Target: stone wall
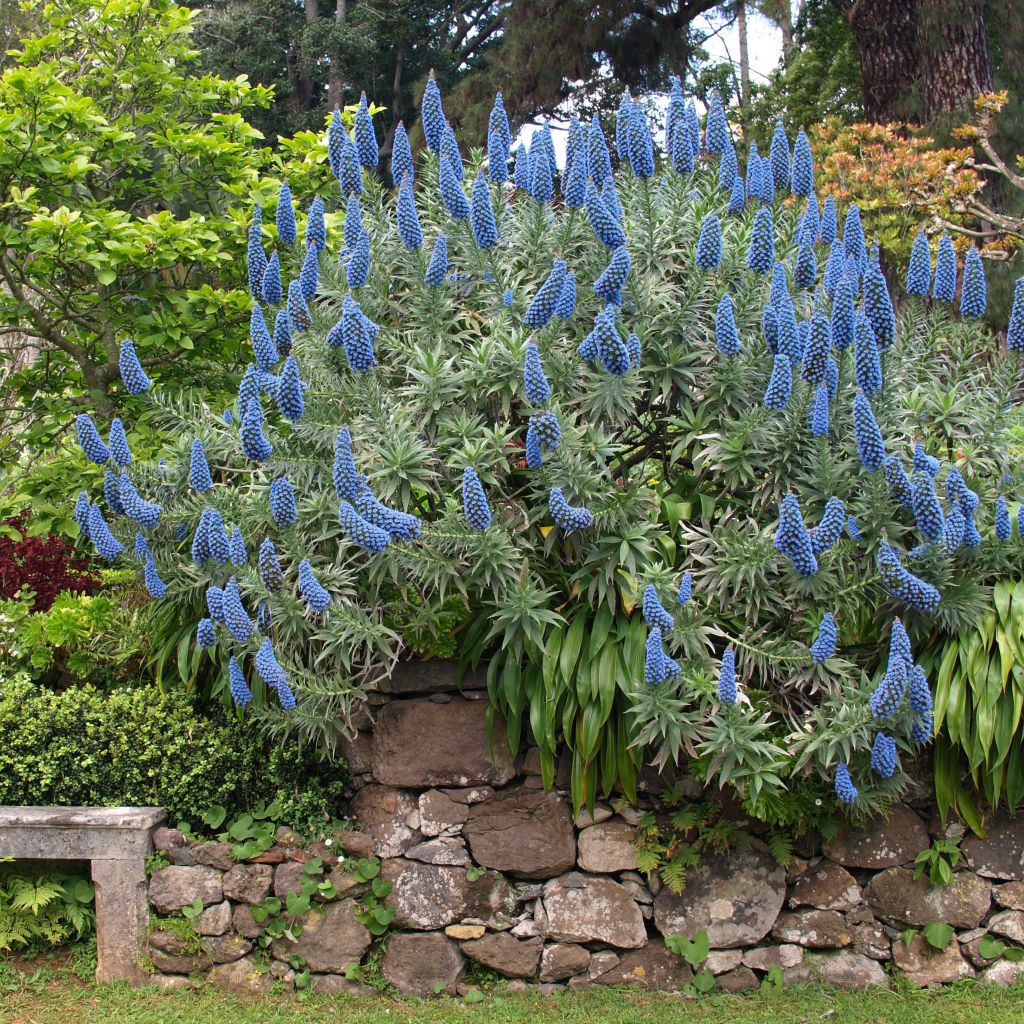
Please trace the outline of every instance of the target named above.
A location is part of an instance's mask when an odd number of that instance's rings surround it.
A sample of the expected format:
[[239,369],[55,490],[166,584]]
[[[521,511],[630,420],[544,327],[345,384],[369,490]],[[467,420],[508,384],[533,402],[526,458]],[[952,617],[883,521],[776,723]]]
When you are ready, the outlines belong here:
[[[368,888],[345,867],[358,857],[379,856],[394,919],[383,941],[382,976],[405,995],[463,991],[467,961],[476,961],[521,985],[537,983],[546,988],[617,984],[676,990],[689,982],[691,968],[663,945],[663,937],[707,931],[712,951],[706,965],[717,977],[717,990],[753,989],[775,964],[788,982],[822,980],[842,988],[889,984],[891,964],[917,985],[929,986],[974,976],[999,985],[1024,979],[1024,964],[983,960],[977,947],[985,934],[1024,944],[1024,819],[994,821],[986,839],[965,839],[965,860],[948,887],[913,878],[913,861],[938,832],[938,824],[911,807],[899,806],[887,822],[845,832],[782,869],[757,839],[728,857],[707,857],[689,875],[684,893],[676,895],[635,871],[633,839],[640,809],[599,806],[574,821],[563,768],[551,793],[542,788],[535,750],[488,755],[485,694],[474,679],[461,694],[444,666],[404,666],[391,682],[391,693],[376,695],[363,729],[345,750],[354,774],[351,813],[362,829],[307,848],[283,830],[277,846],[250,863],[234,864],[227,843],[186,844],[180,832],[158,829],[156,842],[173,864],[152,875],[149,900],[155,915],[172,913],[200,898],[206,908],[196,921],[202,945],[156,925],[149,941],[155,982],[182,986],[194,974],[234,989],[269,990],[275,979],[290,987],[295,975],[288,958],[301,956],[318,991],[361,991],[362,985],[346,976],[348,965],[365,959],[372,937],[354,915]],[[305,917],[300,936],[274,940],[260,970],[253,951],[261,930],[250,910],[272,893],[282,898],[301,885],[305,861],[318,856],[338,895]],[[953,925],[957,936],[943,951],[932,950],[920,935],[907,946],[901,934],[935,920]]]

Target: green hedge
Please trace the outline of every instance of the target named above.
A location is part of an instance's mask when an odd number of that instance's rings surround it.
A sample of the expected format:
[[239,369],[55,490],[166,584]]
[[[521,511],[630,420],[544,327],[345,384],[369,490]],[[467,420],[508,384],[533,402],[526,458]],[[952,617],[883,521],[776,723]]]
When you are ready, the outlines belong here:
[[261,803],[281,799],[283,808],[278,820],[311,832],[342,814],[341,795],[347,775],[343,762],[325,763],[314,749],[267,743],[251,724],[213,709],[198,709],[184,693],[165,694],[152,687],[106,693],[87,686],[56,692],[16,679],[0,686],[0,804],[63,805],[143,805],[167,807],[171,823],[183,819],[197,825],[204,810],[219,803],[233,815]]

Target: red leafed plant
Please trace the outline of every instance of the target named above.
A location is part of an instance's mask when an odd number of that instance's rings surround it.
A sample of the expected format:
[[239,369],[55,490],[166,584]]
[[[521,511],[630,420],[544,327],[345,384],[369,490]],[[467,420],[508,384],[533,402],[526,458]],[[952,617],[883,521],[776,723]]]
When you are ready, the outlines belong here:
[[38,536],[29,536],[24,528],[29,514],[23,513],[18,516],[5,520],[5,525],[19,532],[22,538],[18,539],[0,533],[0,599],[10,599],[30,590],[34,595],[33,612],[44,612],[50,609],[57,595],[62,592],[92,593],[100,586],[100,580],[89,572],[89,561],[74,556],[73,547],[66,539],[52,533]]

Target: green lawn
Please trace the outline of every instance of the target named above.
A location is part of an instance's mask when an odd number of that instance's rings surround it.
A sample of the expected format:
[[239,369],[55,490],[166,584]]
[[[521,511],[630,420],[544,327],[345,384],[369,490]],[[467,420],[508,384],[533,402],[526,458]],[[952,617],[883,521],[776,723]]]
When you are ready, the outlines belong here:
[[231,997],[212,990],[172,991],[83,984],[63,974],[0,990],[0,1022],[11,1024],[231,1024],[443,1024],[457,1020],[493,1024],[739,1024],[1016,1024],[1024,1020],[1024,988],[1006,991],[965,984],[938,993],[907,992],[840,993],[814,989],[792,989],[765,995],[704,997],[697,1000],[607,990],[544,996],[493,989],[482,1001],[471,1005],[461,1000],[398,1000],[382,997],[315,997],[276,996],[260,1000]]

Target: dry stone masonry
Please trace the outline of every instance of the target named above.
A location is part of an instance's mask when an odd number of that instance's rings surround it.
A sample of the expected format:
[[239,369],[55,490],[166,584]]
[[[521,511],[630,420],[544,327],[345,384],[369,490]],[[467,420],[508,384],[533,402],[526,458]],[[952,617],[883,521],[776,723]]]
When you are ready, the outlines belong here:
[[[664,937],[707,931],[712,952],[703,966],[714,974],[719,992],[755,989],[767,972],[780,969],[785,982],[822,982],[843,988],[888,986],[894,969],[922,987],[973,977],[1002,986],[1024,979],[1024,965],[983,959],[978,949],[984,935],[1024,944],[1024,819],[994,819],[985,839],[965,839],[964,860],[948,887],[913,878],[913,861],[934,839],[925,816],[909,806],[898,806],[888,821],[844,830],[805,859],[797,858],[784,870],[757,838],[728,856],[704,857],[678,896],[637,872],[634,851],[636,810],[601,804],[573,819],[563,769],[552,792],[544,792],[535,750],[488,755],[487,701],[479,688],[456,693],[450,677],[434,664],[427,679],[403,668],[345,749],[355,775],[351,814],[361,829],[306,848],[283,830],[278,845],[252,863],[234,864],[226,843],[187,844],[181,833],[159,828],[155,840],[172,864],[152,874],[149,899],[154,913],[164,916],[201,900],[197,940],[187,944],[157,924],[149,939],[157,983],[184,986],[192,975],[235,990],[265,992],[277,981],[290,988],[296,975],[289,961],[301,956],[316,991],[363,992],[351,969],[370,953],[374,939],[355,915],[368,889],[344,865],[368,855],[381,859],[380,877],[393,884],[383,903],[395,912],[379,960],[382,977],[404,995],[464,992],[467,967],[472,961],[509,979],[512,986],[535,983],[545,990],[616,984],[677,991],[692,979],[692,967],[666,947]],[[256,943],[262,928],[251,912],[269,896],[297,891],[313,855],[337,888],[337,897],[306,915],[298,939],[278,938],[271,944],[269,968]],[[938,920],[954,926],[957,935],[944,950],[935,950],[919,935],[907,944],[902,934]]]

